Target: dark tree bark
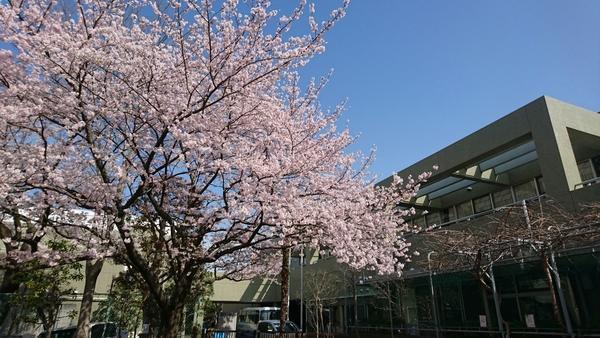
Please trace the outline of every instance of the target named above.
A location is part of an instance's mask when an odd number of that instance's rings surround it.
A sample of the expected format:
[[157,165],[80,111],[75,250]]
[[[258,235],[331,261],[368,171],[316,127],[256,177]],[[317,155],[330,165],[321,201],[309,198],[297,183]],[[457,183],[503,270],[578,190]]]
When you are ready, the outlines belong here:
[[156,320],[159,316],[157,312],[157,307],[152,298],[149,296],[147,290],[144,295],[144,299],[142,307],[142,322],[145,327],[147,327],[147,332],[145,328],[140,336],[140,337],[151,338],[155,336],[156,330],[159,324]]
[[4,293],[4,294],[17,292],[19,285],[19,284],[15,282],[13,277],[15,274],[15,269],[9,268],[4,271],[4,273],[1,284],[0,285],[0,293]]
[[165,338],[177,338],[179,334],[180,326],[183,316],[183,303],[180,307],[178,304],[175,308],[169,309],[164,309],[161,312],[161,320],[158,328],[156,337]]
[[[56,320],[58,313],[58,309],[54,310],[55,309],[49,309],[37,308],[37,311],[38,315],[41,320],[43,329],[44,329],[45,335],[46,338],[52,338],[52,328]],[[45,312],[46,309],[49,312]]]
[[[168,296],[163,293],[157,309],[155,306],[155,313],[158,313],[159,319],[157,323],[157,328],[154,330],[150,329],[153,335],[155,332],[157,338],[174,338],[178,337],[182,322],[186,303],[189,300],[191,287],[194,281],[191,277],[180,277],[175,283],[169,293]],[[189,275],[194,276],[196,271],[195,271]]]
[[87,338],[89,335],[89,327],[93,300],[97,279],[103,266],[104,260],[100,259],[98,260],[86,261],[85,278],[85,283],[79,314],[77,328],[74,338]]

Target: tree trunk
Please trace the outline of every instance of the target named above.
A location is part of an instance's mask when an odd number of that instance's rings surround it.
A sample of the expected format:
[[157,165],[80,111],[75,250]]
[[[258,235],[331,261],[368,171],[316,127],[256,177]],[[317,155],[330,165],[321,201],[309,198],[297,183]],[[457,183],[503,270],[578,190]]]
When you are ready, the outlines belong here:
[[10,293],[14,293],[18,291],[19,283],[15,282],[13,277],[14,277],[16,270],[12,268],[6,268],[4,271],[4,276],[3,274],[2,282],[0,285],[0,293],[6,294]]
[[103,266],[104,260],[100,259],[98,260],[90,261],[86,261],[85,279],[85,283],[80,308],[76,332],[74,338],[87,338],[89,335],[89,328],[94,292],[95,292],[96,282]]
[[[20,306],[12,304],[5,303],[6,308],[2,310],[6,312],[2,322],[0,322],[0,336],[7,336],[11,335],[13,330],[14,324],[17,320],[19,315],[20,310]],[[4,269],[4,274],[2,277],[2,281],[0,284],[0,294],[12,294],[20,292],[19,288],[19,284],[14,281],[14,277],[16,270],[11,268]],[[3,312],[0,310],[0,314]]]
[[288,311],[289,279],[289,259],[290,249],[285,247],[282,251],[282,268],[280,276],[281,280],[281,298],[280,321],[280,325],[279,332],[284,334],[285,330],[285,325],[287,318]]
[[320,330],[320,317],[321,319],[320,312],[320,302],[316,302],[315,304],[316,308],[315,307],[316,321],[316,338],[319,338]]
[[[6,311],[2,324],[0,328],[0,337],[12,335],[18,323],[18,319],[20,315],[21,309],[21,305],[15,304],[6,303],[4,304],[7,308],[3,311]],[[17,292],[21,292],[20,290]]]
[[544,272],[545,272],[548,285],[551,295],[553,311],[556,320],[560,325],[562,329],[566,328],[563,321],[561,312],[556,294],[556,292],[552,275],[550,268],[549,257],[544,253],[542,253],[542,261]]
[[[175,338],[179,336],[181,326],[184,314],[185,305],[190,296],[190,292],[193,280],[189,278],[182,278],[177,280],[168,298],[161,301],[162,306],[158,310],[160,317],[159,325],[156,331],[156,338]],[[196,276],[196,271],[192,271],[190,276]]]
[[144,337],[148,338],[152,338],[156,336],[156,331],[159,325],[157,319],[160,316],[157,309],[158,308],[154,300],[150,296],[145,289],[144,300],[142,306],[142,317],[143,328],[142,333]]
[[178,304],[172,309],[161,309],[161,320],[158,328],[157,337],[164,338],[174,338],[178,337],[183,313],[183,304]]
[[[37,312],[42,314],[40,316],[42,320],[42,326],[44,330],[45,334],[45,338],[52,338],[52,329],[55,322],[55,320],[57,316],[52,316],[51,312],[47,317],[44,317],[43,312],[43,311],[38,308]],[[54,317],[54,320],[50,319]]]
[[324,333],[325,335],[325,328],[323,314],[323,308],[322,304],[319,304],[319,312],[318,310],[319,315],[319,319],[321,327],[320,331]]

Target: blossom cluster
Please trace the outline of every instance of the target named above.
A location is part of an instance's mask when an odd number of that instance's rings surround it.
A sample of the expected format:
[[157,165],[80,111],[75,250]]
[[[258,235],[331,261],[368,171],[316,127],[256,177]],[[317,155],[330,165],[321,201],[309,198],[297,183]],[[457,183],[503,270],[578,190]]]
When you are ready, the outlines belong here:
[[[304,244],[329,249],[340,261],[359,269],[374,269],[386,274],[401,271],[409,250],[402,236],[409,229],[401,218],[412,211],[398,209],[398,203],[411,199],[429,173],[404,181],[396,177],[388,187],[375,187],[367,168],[371,160],[346,150],[354,140],[348,130],[338,130],[335,124],[345,105],[324,111],[317,98],[328,79],[315,80],[302,89],[298,74],[300,68],[325,49],[324,34],[345,14],[347,0],[319,24],[311,6],[308,11],[309,28],[305,34],[293,34],[292,26],[306,17],[304,1],[289,16],[278,15],[265,0],[240,4],[236,1],[171,1],[159,4],[153,1],[78,0],[74,12],[63,12],[54,2],[39,0],[20,7],[11,2],[0,5],[0,179],[0,206],[6,231],[1,234],[8,249],[11,239],[23,244],[36,237],[35,245],[20,244],[7,251],[4,261],[46,260],[50,266],[64,260],[117,257],[139,271],[152,267],[175,276],[184,276],[212,264],[225,274],[258,273],[267,269],[266,254],[282,247]],[[44,251],[40,239],[48,233],[66,238],[80,249],[67,253]],[[150,286],[162,279],[143,274]]]

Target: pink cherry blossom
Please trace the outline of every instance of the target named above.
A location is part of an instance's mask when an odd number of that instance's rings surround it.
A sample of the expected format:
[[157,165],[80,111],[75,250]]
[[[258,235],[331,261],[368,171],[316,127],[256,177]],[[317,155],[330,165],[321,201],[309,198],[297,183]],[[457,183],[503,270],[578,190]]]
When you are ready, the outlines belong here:
[[[0,193],[1,220],[11,231],[10,239],[17,241],[29,233],[41,245],[35,250],[24,245],[2,257],[5,264],[46,258],[49,263],[116,256],[141,275],[157,304],[173,317],[172,304],[180,304],[197,270],[215,268],[224,276],[248,277],[269,270],[277,261],[272,253],[282,247],[305,244],[329,250],[337,259],[357,269],[370,269],[385,273],[399,273],[411,250],[402,235],[411,230],[401,219],[415,211],[398,209],[399,202],[410,200],[430,172],[403,180],[395,176],[388,186],[374,187],[375,178],[367,171],[373,157],[346,151],[354,139],[348,130],[338,130],[336,123],[345,105],[323,110],[317,99],[328,78],[312,81],[302,89],[298,70],[325,48],[324,34],[346,13],[347,0],[319,24],[311,5],[306,33],[291,35],[291,27],[301,22],[305,1],[289,14],[279,16],[265,0],[238,5],[237,1],[171,1],[159,4],[151,1],[78,0],[74,13],[65,13],[52,1],[37,0],[20,7],[11,2],[0,4]],[[67,254],[49,251],[40,239],[48,232],[65,238],[79,249]],[[174,292],[165,294],[164,280],[171,280]],[[163,319],[178,323],[178,317]]]

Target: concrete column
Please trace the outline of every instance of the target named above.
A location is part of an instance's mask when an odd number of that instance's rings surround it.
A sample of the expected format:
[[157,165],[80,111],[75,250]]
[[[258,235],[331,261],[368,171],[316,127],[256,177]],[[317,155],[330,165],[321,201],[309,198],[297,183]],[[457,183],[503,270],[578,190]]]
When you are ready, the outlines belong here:
[[528,118],[531,129],[532,136],[535,143],[538,156],[538,161],[543,175],[546,192],[564,203],[572,203],[569,191],[573,190],[575,185],[581,181],[572,145],[568,133],[565,121],[569,114],[569,110],[579,108],[565,106],[560,102],[548,97],[544,97],[545,101],[545,107],[537,107],[528,112]]

